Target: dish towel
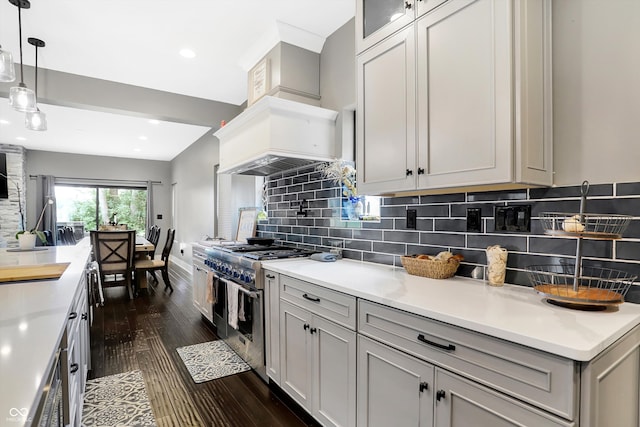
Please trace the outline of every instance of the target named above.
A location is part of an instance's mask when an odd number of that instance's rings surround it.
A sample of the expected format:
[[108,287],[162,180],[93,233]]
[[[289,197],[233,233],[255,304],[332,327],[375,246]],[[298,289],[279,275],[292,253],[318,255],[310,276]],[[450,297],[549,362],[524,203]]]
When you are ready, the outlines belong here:
[[238,328],[238,301],[240,289],[240,285],[237,284],[231,281],[227,281],[227,290],[228,312],[228,324],[233,328],[237,330]]
[[218,283],[218,279],[214,272],[209,271],[207,275],[207,295],[206,299],[208,304],[215,304],[217,301],[217,294],[216,294]]
[[245,314],[245,301],[246,297],[245,292],[241,290],[241,292],[239,296],[238,309],[238,319],[243,322],[246,321]]

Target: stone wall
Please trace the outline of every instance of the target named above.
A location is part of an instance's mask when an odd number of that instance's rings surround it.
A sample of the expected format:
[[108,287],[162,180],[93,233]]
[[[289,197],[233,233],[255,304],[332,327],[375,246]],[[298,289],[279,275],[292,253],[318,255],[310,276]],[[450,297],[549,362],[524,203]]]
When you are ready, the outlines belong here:
[[9,195],[8,199],[0,199],[0,247],[5,246],[14,247],[18,245],[15,236],[17,231],[22,230],[20,211],[19,207],[21,202],[24,217],[26,220],[26,199],[25,195],[26,183],[26,148],[19,146],[4,144],[0,144],[0,152],[6,153],[8,184],[8,191]]

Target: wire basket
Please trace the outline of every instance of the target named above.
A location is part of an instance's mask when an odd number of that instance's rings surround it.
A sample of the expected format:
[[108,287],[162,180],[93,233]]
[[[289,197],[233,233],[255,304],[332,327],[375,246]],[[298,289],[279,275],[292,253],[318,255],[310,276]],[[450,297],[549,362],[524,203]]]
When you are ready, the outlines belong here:
[[543,228],[547,234],[564,236],[609,239],[620,239],[633,217],[626,215],[596,214],[585,213],[581,215],[574,213],[543,212],[538,215]]
[[580,276],[575,276],[575,267],[562,265],[539,265],[531,266],[526,269],[533,286],[536,291],[551,300],[575,305],[600,306],[616,305],[624,302],[624,297],[637,276],[622,271],[597,267],[582,267]]
[[401,262],[403,266],[409,274],[424,277],[436,279],[446,279],[454,276],[458,268],[460,263],[457,259],[453,258],[446,261],[424,259],[420,259],[409,256],[401,256]]

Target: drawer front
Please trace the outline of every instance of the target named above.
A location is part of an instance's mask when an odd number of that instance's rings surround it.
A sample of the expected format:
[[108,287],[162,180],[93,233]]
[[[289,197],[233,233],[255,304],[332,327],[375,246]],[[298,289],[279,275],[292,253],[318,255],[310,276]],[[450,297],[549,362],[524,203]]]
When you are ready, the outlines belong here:
[[579,385],[578,367],[574,361],[492,337],[364,300],[359,300],[358,332],[364,334],[428,361],[499,390],[570,420],[575,419],[577,404],[577,389]]
[[354,297],[300,280],[283,275],[280,276],[280,298],[307,309],[311,312],[326,318],[353,330],[355,330],[356,324],[356,298]]

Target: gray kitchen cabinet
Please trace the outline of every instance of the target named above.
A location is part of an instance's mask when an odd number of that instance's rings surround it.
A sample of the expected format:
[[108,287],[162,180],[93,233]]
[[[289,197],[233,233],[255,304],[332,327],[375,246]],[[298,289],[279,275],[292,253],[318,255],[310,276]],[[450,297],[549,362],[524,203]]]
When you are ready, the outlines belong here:
[[[356,332],[283,299],[281,291],[280,313],[280,387],[324,426],[356,426]],[[281,276],[281,288],[285,278]]]
[[204,262],[207,257],[203,249],[193,244],[192,252],[193,268],[192,275],[193,291],[193,304],[198,310],[209,322],[213,323],[213,309],[212,304],[207,302],[207,278],[209,269]]
[[358,425],[370,427],[380,426],[459,427],[475,426],[480,427],[523,426],[539,427],[568,426],[572,424],[483,386],[446,371],[391,347],[360,335],[358,341]]
[[435,372],[434,391],[435,396],[434,427],[466,427],[470,426],[483,427],[501,427],[514,426],[547,427],[574,426],[574,423],[567,422],[523,403],[444,370],[437,368]]
[[268,270],[264,270],[265,300],[265,344],[266,366],[267,374],[276,384],[280,385],[280,348],[279,344],[280,336],[280,330],[279,321],[280,309],[279,274]]
[[582,366],[580,427],[622,426],[640,426],[640,327],[636,327],[622,338],[615,344],[600,354],[589,363]]
[[365,427],[386,427],[391,426],[424,427],[431,426],[433,422],[433,411],[434,369],[432,365],[385,345],[361,335],[358,335],[358,368],[357,385],[358,391],[357,412],[358,426]]
[[449,188],[506,188],[531,185],[552,185],[552,177],[550,5],[549,0],[450,0],[430,9],[411,23],[357,56],[358,117],[357,148],[358,189],[361,194],[381,194]]

